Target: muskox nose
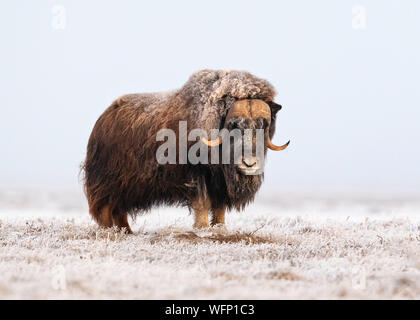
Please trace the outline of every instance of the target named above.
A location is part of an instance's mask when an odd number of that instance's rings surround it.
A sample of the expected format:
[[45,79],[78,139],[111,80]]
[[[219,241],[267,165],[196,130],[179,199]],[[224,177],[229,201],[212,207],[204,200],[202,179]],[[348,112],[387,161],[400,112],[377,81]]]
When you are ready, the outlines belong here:
[[256,158],[243,158],[243,162],[246,166],[252,168],[250,167],[254,167],[256,164],[257,163]]

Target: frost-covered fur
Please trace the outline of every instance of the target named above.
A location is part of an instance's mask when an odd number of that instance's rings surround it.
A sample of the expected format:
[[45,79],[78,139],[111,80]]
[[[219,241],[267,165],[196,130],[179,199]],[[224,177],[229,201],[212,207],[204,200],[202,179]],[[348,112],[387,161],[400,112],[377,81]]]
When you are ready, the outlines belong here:
[[[203,128],[217,128],[221,122],[222,117],[225,116],[229,108],[234,100],[247,99],[260,99],[269,102],[273,100],[276,93],[273,87],[268,81],[258,78],[247,72],[239,71],[223,71],[203,70],[192,75],[188,81],[178,93],[188,99],[192,97],[191,110],[196,117]],[[221,100],[228,103],[217,103]]]
[[[121,96],[116,103],[123,104],[132,101],[138,106],[144,107],[144,110],[152,115],[160,115],[163,108],[168,105],[172,105],[173,101],[182,105],[182,112],[189,112],[197,127],[210,129],[219,128],[222,119],[227,113],[229,109],[236,100],[245,99],[259,99],[269,102],[273,101],[276,94],[274,87],[268,81],[256,77],[248,72],[232,70],[228,71],[218,70],[203,70],[193,74],[181,89],[175,91],[141,94],[132,94]],[[166,111],[174,113],[178,108],[174,108]]]
[[[188,131],[195,128],[205,129],[209,134],[211,129],[219,129],[223,127],[224,118],[235,101],[242,99],[259,99],[268,103],[271,107],[275,94],[273,86],[265,80],[258,78],[247,72],[235,71],[202,70],[192,75],[183,87],[176,91],[161,93],[135,94],[124,95],[115,101],[101,116],[96,123],[89,140],[86,159],[83,167],[85,175],[85,188],[92,216],[96,219],[100,216],[102,208],[108,206],[113,216],[132,214],[148,210],[153,206],[162,204],[191,206],[191,203],[199,198],[210,199],[212,211],[224,207],[241,209],[253,199],[261,184],[263,176],[246,176],[237,174],[231,166],[213,165],[158,165],[155,155],[161,142],[156,142],[157,132],[165,127],[171,129],[178,135],[179,121],[187,121]],[[270,138],[274,135],[275,112],[272,108],[272,119],[269,131]],[[188,142],[190,146],[195,142]]]

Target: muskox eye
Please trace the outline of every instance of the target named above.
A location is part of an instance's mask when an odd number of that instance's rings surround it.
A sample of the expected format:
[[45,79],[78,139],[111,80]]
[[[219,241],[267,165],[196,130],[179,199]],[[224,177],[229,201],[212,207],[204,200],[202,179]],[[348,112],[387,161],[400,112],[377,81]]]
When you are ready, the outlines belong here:
[[231,130],[239,128],[239,123],[236,119],[234,120],[230,120],[228,123],[228,128]]
[[217,104],[218,108],[222,109],[223,108],[224,108],[226,103],[225,100],[221,99],[217,101]]
[[268,125],[268,120],[264,118],[258,118],[257,123],[257,128],[264,129],[266,129]]

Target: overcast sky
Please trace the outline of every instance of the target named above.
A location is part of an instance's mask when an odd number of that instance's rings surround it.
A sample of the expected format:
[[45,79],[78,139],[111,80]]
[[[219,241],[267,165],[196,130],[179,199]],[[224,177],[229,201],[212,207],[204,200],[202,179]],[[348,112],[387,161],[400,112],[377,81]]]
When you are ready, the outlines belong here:
[[[278,130],[273,142],[280,145],[291,139],[289,150],[282,152],[269,152],[266,170],[266,188],[287,191],[393,192],[400,193],[420,191],[420,45],[420,1],[325,1],[164,1],[84,1],[80,0],[42,1],[8,1],[0,3],[1,36],[0,67],[0,89],[2,101],[0,125],[0,185],[4,187],[28,185],[37,186],[78,186],[79,165],[83,161],[88,137],[96,119],[115,98],[124,93],[162,91],[181,87],[192,72],[205,68],[246,70],[273,83],[278,92],[276,101],[284,106],[278,117]],[[366,21],[360,9],[352,10],[357,3],[364,6]],[[55,5],[64,6],[65,21],[59,19],[62,8]]]

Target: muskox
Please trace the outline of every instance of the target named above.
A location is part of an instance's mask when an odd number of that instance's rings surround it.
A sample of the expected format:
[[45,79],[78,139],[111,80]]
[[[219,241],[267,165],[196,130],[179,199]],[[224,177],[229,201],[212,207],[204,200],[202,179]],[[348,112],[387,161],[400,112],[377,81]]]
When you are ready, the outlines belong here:
[[[263,173],[251,174],[264,165],[253,156],[249,157],[242,156],[240,163],[203,163],[193,164],[188,160],[184,163],[160,164],[156,158],[156,152],[163,141],[157,141],[158,132],[163,128],[171,129],[179,136],[179,122],[186,121],[189,129],[200,128],[209,133],[213,129],[262,129],[264,134],[264,159],[268,148],[274,150],[286,149],[288,143],[282,146],[275,146],[271,141],[275,131],[276,114],[282,107],[274,102],[275,90],[269,82],[242,71],[202,70],[192,75],[183,87],[176,91],[161,93],[130,94],[122,96],[112,103],[98,119],[89,138],[86,158],[82,168],[84,172],[84,183],[90,214],[100,226],[124,228],[126,232],[132,233],[126,216],[148,211],[154,206],[165,205],[187,206],[194,215],[196,228],[209,227],[209,212],[212,216],[211,225],[224,224],[226,210],[234,209],[241,210],[253,200],[263,181]],[[219,148],[225,143],[221,136],[216,139],[201,139],[208,149]],[[177,149],[176,158],[182,157],[181,150]],[[188,141],[187,148],[198,142]]]

